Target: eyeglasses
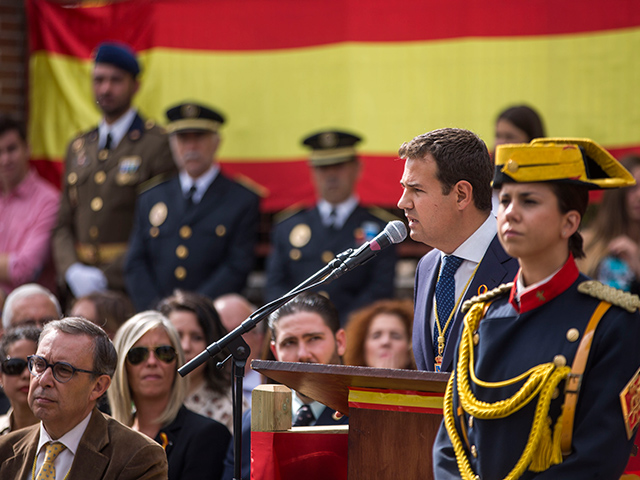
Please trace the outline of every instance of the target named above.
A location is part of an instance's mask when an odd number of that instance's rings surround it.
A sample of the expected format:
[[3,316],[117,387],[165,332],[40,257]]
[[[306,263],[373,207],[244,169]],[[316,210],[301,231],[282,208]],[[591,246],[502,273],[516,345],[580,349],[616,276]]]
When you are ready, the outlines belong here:
[[132,365],[137,365],[147,360],[148,359],[150,350],[153,350],[156,358],[166,363],[170,363],[174,361],[177,355],[175,350],[172,346],[166,345],[148,348],[143,346],[131,348],[127,354],[127,360]]
[[21,375],[27,366],[27,360],[20,358],[8,358],[1,362],[1,369],[4,374],[14,376]]
[[88,373],[94,375],[102,375],[101,373],[77,368],[66,362],[56,362],[52,364],[42,357],[35,355],[27,357],[29,371],[34,376],[39,376],[45,373],[47,368],[51,367],[54,378],[61,383],[66,383],[78,372]]

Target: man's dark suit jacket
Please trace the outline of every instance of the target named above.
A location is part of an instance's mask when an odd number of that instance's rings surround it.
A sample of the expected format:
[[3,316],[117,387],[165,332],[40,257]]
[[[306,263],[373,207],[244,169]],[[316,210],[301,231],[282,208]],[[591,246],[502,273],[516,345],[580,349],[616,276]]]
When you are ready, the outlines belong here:
[[[242,423],[242,453],[241,464],[242,480],[250,480],[251,456],[251,411],[250,409],[243,412]],[[335,411],[326,406],[322,413],[315,423],[318,426],[327,426],[344,425],[348,424],[348,417],[344,416],[337,420],[332,417]],[[229,446],[224,464],[224,472],[221,480],[232,480],[234,472],[234,460],[233,441]]]
[[[440,266],[441,251],[434,249],[424,256],[420,261],[417,268],[414,295],[413,350],[418,370],[434,371],[434,363],[433,338],[429,320],[432,309],[436,283]],[[507,254],[500,244],[496,235],[490,244],[466,292],[462,302],[478,294],[478,289],[483,285],[490,290],[500,285],[514,280],[519,267],[518,261]],[[452,370],[454,353],[464,315],[458,310],[454,318],[444,352],[441,371],[448,372]]]
[[[143,435],[134,431],[94,408],[88,425],[81,439],[68,476],[70,480],[76,479],[143,480],[166,480],[169,472],[165,452],[159,444]],[[0,437],[0,479],[23,480],[30,480],[39,436],[40,423]]]

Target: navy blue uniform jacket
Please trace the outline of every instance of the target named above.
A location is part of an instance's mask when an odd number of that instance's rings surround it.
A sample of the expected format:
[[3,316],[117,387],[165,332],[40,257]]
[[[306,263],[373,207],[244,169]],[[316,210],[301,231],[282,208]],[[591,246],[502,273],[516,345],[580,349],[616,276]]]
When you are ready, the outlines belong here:
[[[244,288],[247,277],[253,267],[255,258],[254,251],[259,214],[259,199],[257,195],[219,173],[198,204],[188,209],[177,177],[159,185],[142,194],[139,198],[126,264],[126,282],[129,295],[139,311],[153,307],[157,301],[171,294],[177,288],[195,292],[214,298],[226,293],[239,292]],[[152,211],[160,202],[166,205],[166,217],[155,231],[150,218]],[[156,225],[162,216],[157,214],[154,219]]]
[[[436,283],[440,267],[441,251],[434,249],[421,259],[416,270],[414,297],[413,349],[418,370],[434,371],[433,337],[429,320],[432,309]],[[460,305],[466,300],[478,294],[479,287],[485,285],[489,291],[514,279],[519,267],[518,262],[507,254],[500,244],[496,235],[490,244]],[[464,315],[458,310],[451,325],[448,340],[446,344],[441,368],[443,372],[451,371],[453,366],[453,355]]]
[[[358,229],[375,228],[375,235],[383,230],[387,223],[359,205],[347,219],[343,227],[339,230],[324,226],[317,208],[303,211],[296,214],[275,226],[272,235],[272,251],[267,260],[267,279],[266,298],[270,301],[283,295],[324,267],[328,262],[323,257],[323,253],[330,252],[330,260],[336,255],[350,248],[358,248],[365,241],[361,238],[359,244],[356,237],[363,232]],[[343,326],[349,313],[382,298],[393,298],[396,255],[395,248],[391,246],[378,254],[375,258],[351,271],[329,284],[321,286],[316,290],[326,292],[338,311]],[[291,244],[290,237],[292,230],[301,223],[307,225],[311,233],[308,243],[300,247]],[[292,250],[297,250],[299,257],[292,255]]]
[[[525,472],[521,479],[551,480],[618,479],[626,465],[634,439],[628,440],[619,395],[640,365],[640,315],[612,306],[603,317],[595,332],[576,407],[571,454],[561,463],[539,473]],[[600,301],[577,290],[578,285],[589,278],[581,275],[567,290],[544,304],[520,314],[510,305],[507,292],[492,303],[478,328],[479,340],[474,352],[476,376],[484,381],[495,382],[513,378],[534,366],[553,361],[556,355],[564,355],[567,366],[572,364],[580,341],[567,339],[567,330],[578,329],[581,338],[590,318]],[[521,456],[529,434],[538,397],[532,402],[504,419],[492,420],[474,420],[471,428],[467,428],[469,445],[476,445],[477,457],[467,454],[473,471],[483,479],[503,479]],[[434,473],[437,480],[459,479],[460,475],[449,437],[443,423],[434,444]],[[510,397],[523,384],[494,388],[480,388],[470,381],[473,392],[480,401],[493,402]],[[560,395],[552,401],[549,414],[554,426],[564,400],[564,381],[559,386]],[[460,422],[470,423],[465,412],[462,419],[456,415],[456,427],[460,432]],[[454,388],[453,412],[458,408],[458,393]]]

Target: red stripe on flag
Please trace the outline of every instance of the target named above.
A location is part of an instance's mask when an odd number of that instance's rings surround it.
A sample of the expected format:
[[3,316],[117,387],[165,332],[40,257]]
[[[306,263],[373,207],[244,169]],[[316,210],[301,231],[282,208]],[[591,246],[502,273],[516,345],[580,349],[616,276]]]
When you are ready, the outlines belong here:
[[554,35],[628,28],[640,26],[640,9],[636,0],[534,0],[523,2],[452,0],[399,0],[394,2],[365,0],[217,0],[146,0],[124,1],[98,7],[68,7],[45,0],[27,0],[31,51],[43,50],[88,59],[94,47],[103,40],[117,40],[130,44],[137,51],[158,47],[203,50],[261,50],[296,48],[343,42],[405,42],[470,37],[486,37]]

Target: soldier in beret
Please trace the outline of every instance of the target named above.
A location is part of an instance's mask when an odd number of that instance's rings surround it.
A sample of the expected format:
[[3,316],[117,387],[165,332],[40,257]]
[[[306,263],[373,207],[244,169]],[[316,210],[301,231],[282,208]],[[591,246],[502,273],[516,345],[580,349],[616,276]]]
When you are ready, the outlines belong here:
[[138,75],[140,68],[134,52],[126,45],[115,43],[103,43],[97,49],[92,79],[95,98],[103,117],[98,127],[75,138],[70,144],[67,151],[61,203],[53,238],[53,252],[57,270],[75,297],[80,297],[96,291],[125,289],[123,271],[124,258],[131,229],[136,198],[141,191],[175,172],[166,134],[150,120],[145,121],[132,106],[132,100],[139,87]]
[[[310,167],[319,202],[314,208],[296,212],[276,225],[272,233],[272,251],[267,260],[267,300],[272,300],[284,294],[322,268],[338,254],[350,248],[356,248],[373,239],[394,217],[380,209],[367,209],[360,206],[355,191],[361,168],[354,146],[362,139],[358,136],[344,131],[323,131],[304,138],[303,144],[311,148]],[[394,247],[390,247],[370,261],[320,289],[329,297],[339,312],[341,324],[344,325],[349,313],[376,300],[393,297],[396,255]]]
[[214,299],[223,294],[241,291],[254,264],[254,251],[259,214],[259,196],[224,176],[215,160],[216,152],[220,143],[219,127],[225,122],[223,116],[211,108],[193,103],[183,103],[167,110],[171,149],[179,172],[178,176],[151,189],[140,196],[136,209],[135,225],[130,242],[126,265],[126,280],[128,292],[138,310],[147,309],[177,288],[202,294]]

